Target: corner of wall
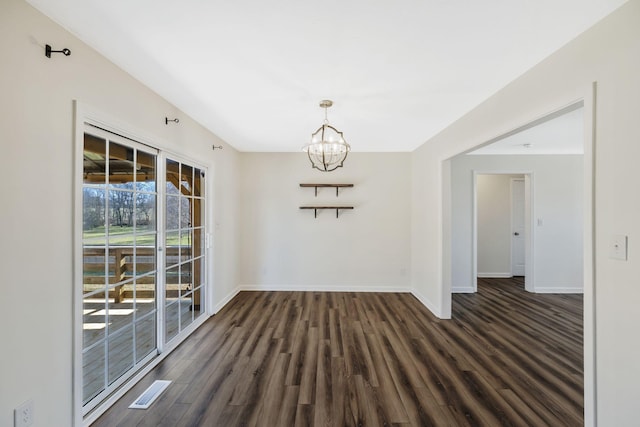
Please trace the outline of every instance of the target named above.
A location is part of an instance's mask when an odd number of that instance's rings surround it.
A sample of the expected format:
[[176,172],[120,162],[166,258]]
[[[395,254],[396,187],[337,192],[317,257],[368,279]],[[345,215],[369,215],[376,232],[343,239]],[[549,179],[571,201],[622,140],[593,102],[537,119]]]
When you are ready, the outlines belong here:
[[236,286],[234,289],[221,300],[216,304],[214,305],[212,310],[211,315],[214,315],[218,313],[225,306],[242,290],[240,287]]
[[438,309],[436,305],[423,295],[418,292],[415,289],[411,290],[411,294],[430,311],[436,316],[441,319],[451,319],[450,315],[446,317],[443,317],[442,311]]

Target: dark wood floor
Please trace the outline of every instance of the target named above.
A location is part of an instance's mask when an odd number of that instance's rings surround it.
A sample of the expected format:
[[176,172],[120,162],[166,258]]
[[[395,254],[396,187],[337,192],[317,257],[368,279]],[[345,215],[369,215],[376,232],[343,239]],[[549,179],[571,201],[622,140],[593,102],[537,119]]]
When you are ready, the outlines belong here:
[[[484,425],[577,426],[583,423],[582,296],[526,294],[521,279],[483,279],[478,282],[479,293],[453,295],[453,320],[438,320],[410,294],[365,293],[243,292],[206,323],[92,426],[384,426],[449,426]],[[148,410],[131,410],[126,407],[155,379],[172,379],[173,383]]]

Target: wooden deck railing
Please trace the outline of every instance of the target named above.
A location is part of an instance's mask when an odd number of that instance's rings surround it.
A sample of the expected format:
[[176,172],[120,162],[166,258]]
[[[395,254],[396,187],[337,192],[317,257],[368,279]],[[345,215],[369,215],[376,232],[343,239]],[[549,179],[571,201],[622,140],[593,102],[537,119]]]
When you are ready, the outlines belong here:
[[[123,282],[122,284],[114,287],[112,291],[115,302],[121,302],[125,288],[133,283],[129,280],[134,278],[134,246],[118,246],[110,247],[107,255],[104,246],[85,246],[83,250],[83,280],[85,293],[91,292],[104,287],[106,282],[111,285]],[[156,252],[156,247],[149,247],[137,246],[135,250],[135,267],[136,285],[154,285],[157,280],[155,273],[142,277],[145,273],[156,270],[155,256]],[[193,272],[183,265],[179,273],[171,274],[174,270],[169,270],[166,279],[167,289],[185,289],[193,284]],[[191,246],[170,246],[165,248],[164,253],[167,261],[166,266],[178,264],[180,259],[191,258]]]

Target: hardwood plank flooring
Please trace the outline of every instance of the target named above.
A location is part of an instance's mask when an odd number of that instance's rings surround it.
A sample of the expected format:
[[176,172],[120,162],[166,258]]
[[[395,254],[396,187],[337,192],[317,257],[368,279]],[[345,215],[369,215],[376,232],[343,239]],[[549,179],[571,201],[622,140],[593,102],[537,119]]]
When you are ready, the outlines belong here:
[[[583,426],[582,296],[525,293],[522,279],[478,279],[478,294],[454,294],[452,320],[438,320],[409,293],[241,292],[92,425],[96,427],[131,426],[495,426]],[[131,410],[126,407],[155,379],[168,379],[174,382],[148,410]]]

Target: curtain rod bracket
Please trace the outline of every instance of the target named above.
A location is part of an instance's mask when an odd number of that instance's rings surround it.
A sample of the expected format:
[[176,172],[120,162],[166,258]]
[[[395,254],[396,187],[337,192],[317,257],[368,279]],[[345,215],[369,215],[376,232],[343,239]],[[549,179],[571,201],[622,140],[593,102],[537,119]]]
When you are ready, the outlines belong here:
[[47,43],[45,46],[45,56],[49,58],[51,58],[51,54],[54,53],[62,53],[66,56],[70,56],[71,52],[69,48],[64,48],[61,50],[53,50],[51,46]]

